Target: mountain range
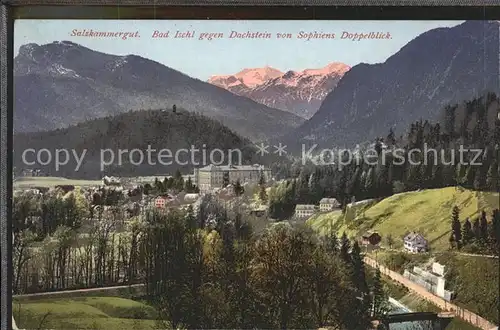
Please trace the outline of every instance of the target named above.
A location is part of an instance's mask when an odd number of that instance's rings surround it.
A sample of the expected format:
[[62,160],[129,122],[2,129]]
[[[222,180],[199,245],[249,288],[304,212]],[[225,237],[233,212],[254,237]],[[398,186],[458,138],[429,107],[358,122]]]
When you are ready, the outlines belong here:
[[[173,105],[215,119],[245,139],[282,142],[290,152],[294,146],[318,144],[325,147],[348,147],[386,135],[391,128],[400,136],[412,123],[420,119],[434,121],[442,120],[443,108],[493,92],[498,94],[500,90],[498,51],[500,23],[496,21],[468,21],[455,27],[432,29],[413,39],[383,63],[371,64],[362,63],[350,68],[340,64],[333,64],[322,69],[283,73],[273,68],[247,69],[233,76],[212,77],[209,83],[198,80],[158,63],[135,55],[119,56],[100,53],[70,42],[56,42],[45,45],[30,44],[22,46],[15,60],[14,71],[15,94],[14,115],[15,132],[49,130],[64,127],[95,118],[117,115],[130,110],[153,109],[171,109]],[[278,89],[278,81],[302,81],[296,77],[327,77],[326,72],[343,72],[344,74],[329,94],[320,88],[312,88],[318,95],[327,94],[318,110],[307,120],[291,113],[267,106],[245,96],[235,95],[237,86],[256,93],[272,85]],[[273,107],[278,107],[279,99],[275,93]]]
[[496,21],[467,21],[459,25],[448,28],[439,28],[428,31],[413,39],[383,63],[375,64],[361,63],[351,68],[339,82],[336,88],[324,99],[319,110],[307,121],[291,133],[284,137],[280,141],[298,146],[302,144],[330,147],[347,147],[379,137],[386,136],[391,128],[401,135],[411,122],[422,119],[433,121],[442,120],[442,110],[446,105],[455,104],[484,95],[488,92],[498,93],[500,89],[499,68],[499,39],[500,23]]
[[247,138],[254,140],[261,140],[285,134],[302,123],[304,119],[288,112],[271,108],[208,83],[193,78],[157,62],[136,55],[118,56],[98,52],[69,41],[56,41],[46,45],[27,44],[20,47],[19,52],[14,61],[14,132],[25,132],[57,129],[95,118],[118,114],[131,110],[163,109],[178,106],[193,112],[197,112],[217,120]]
[[332,91],[343,76],[350,68],[350,67],[342,63],[333,62],[322,68],[318,69],[306,69],[302,71],[294,71],[290,70],[285,73],[273,68],[267,66],[262,68],[245,69],[233,75],[213,75],[207,82],[226,89],[238,95],[244,96],[270,107],[285,110],[307,119],[311,117],[319,108],[326,95]]

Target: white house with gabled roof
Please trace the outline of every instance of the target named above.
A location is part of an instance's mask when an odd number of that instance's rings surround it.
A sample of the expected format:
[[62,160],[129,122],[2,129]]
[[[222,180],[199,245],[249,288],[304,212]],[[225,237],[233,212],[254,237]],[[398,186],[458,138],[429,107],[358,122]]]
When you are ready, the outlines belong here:
[[428,249],[428,243],[426,239],[421,234],[414,231],[413,231],[409,233],[404,237],[404,248],[408,251],[413,253],[426,252]]
[[340,207],[340,203],[334,198],[324,198],[320,200],[319,204],[319,208],[321,212],[328,212],[339,208]]
[[317,206],[312,204],[297,204],[295,208],[295,214],[294,214],[296,218],[308,218],[314,214],[317,210]]

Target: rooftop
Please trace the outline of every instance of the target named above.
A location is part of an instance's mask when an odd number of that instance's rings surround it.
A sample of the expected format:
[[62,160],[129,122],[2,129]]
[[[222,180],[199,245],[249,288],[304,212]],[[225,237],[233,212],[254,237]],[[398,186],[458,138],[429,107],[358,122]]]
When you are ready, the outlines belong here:
[[327,204],[325,203],[332,204],[338,204],[338,201],[334,198],[324,198],[320,200],[320,204]]
[[198,170],[203,171],[246,171],[265,170],[269,170],[269,169],[262,165],[257,164],[251,165],[224,165],[218,166],[211,164],[210,165],[203,167]]
[[367,238],[371,237],[375,235],[379,236],[381,235],[377,232],[373,232],[369,231],[367,232],[363,235],[362,236],[363,238]]
[[420,233],[414,232],[409,232],[404,238],[404,240],[413,241],[418,239],[422,239],[425,240],[425,238]]
[[308,210],[315,209],[316,207],[315,205],[309,204],[297,204],[295,210]]

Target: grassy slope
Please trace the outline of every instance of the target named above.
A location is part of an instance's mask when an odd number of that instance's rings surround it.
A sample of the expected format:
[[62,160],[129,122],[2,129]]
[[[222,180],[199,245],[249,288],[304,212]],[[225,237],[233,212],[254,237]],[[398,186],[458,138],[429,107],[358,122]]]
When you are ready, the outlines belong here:
[[[345,231],[350,237],[357,237],[369,230],[377,230],[383,237],[390,233],[394,239],[394,248],[402,248],[402,237],[409,231],[415,230],[422,233],[429,241],[431,249],[438,251],[447,250],[449,245],[448,241],[450,229],[451,208],[456,205],[460,208],[460,217],[462,221],[468,216],[472,220],[478,216],[480,211],[484,209],[489,213],[495,208],[499,207],[499,193],[481,193],[463,189],[457,189],[453,187],[439,189],[432,189],[398,194],[387,198],[373,205],[358,211],[354,219],[348,214],[335,223],[334,228],[340,234]],[[316,220],[310,224],[314,229]]]
[[104,297],[85,297],[61,299],[50,298],[32,301],[13,302],[13,311],[14,317],[19,328],[34,329],[42,328],[63,329],[99,329],[114,330],[131,329],[135,328],[140,329],[153,329],[157,323],[155,318],[157,318],[155,309],[142,303],[133,300],[115,297]]
[[306,223],[308,225],[314,230],[321,234],[325,234],[332,228],[342,235],[341,229],[346,230],[346,234],[354,235],[354,231],[350,231],[343,226],[344,223],[351,223],[359,215],[372,206],[376,202],[370,202],[365,204],[362,203],[348,208],[344,214],[339,210],[323,213],[319,213],[314,215],[307,220]]
[[338,210],[334,211],[325,213],[321,213],[314,215],[305,222],[314,230],[322,234],[326,234],[330,228],[330,226],[334,225],[336,222],[342,218],[342,210]]

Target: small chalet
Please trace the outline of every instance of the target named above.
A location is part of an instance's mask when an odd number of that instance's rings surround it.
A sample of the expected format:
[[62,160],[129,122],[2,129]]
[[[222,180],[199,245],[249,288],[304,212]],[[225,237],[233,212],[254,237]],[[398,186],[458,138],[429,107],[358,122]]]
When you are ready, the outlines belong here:
[[420,234],[416,232],[409,232],[404,238],[404,248],[408,251],[413,253],[426,252],[428,249],[428,243],[426,239]]
[[173,197],[168,194],[163,195],[157,196],[154,202],[155,207],[160,208],[165,208],[168,203],[172,200],[173,200]]
[[376,232],[369,232],[362,236],[361,241],[362,245],[366,246],[370,245],[374,246],[378,245],[381,241],[381,235]]
[[319,207],[321,212],[327,212],[331,211],[340,207],[340,203],[334,198],[324,198],[320,200]]
[[154,201],[154,203],[155,207],[160,208],[165,208],[167,205],[172,206],[177,206],[179,203],[178,199],[174,196],[170,194],[166,194],[162,195],[159,195]]
[[47,193],[50,189],[49,187],[34,187],[32,188],[38,190],[39,193],[43,194]]

